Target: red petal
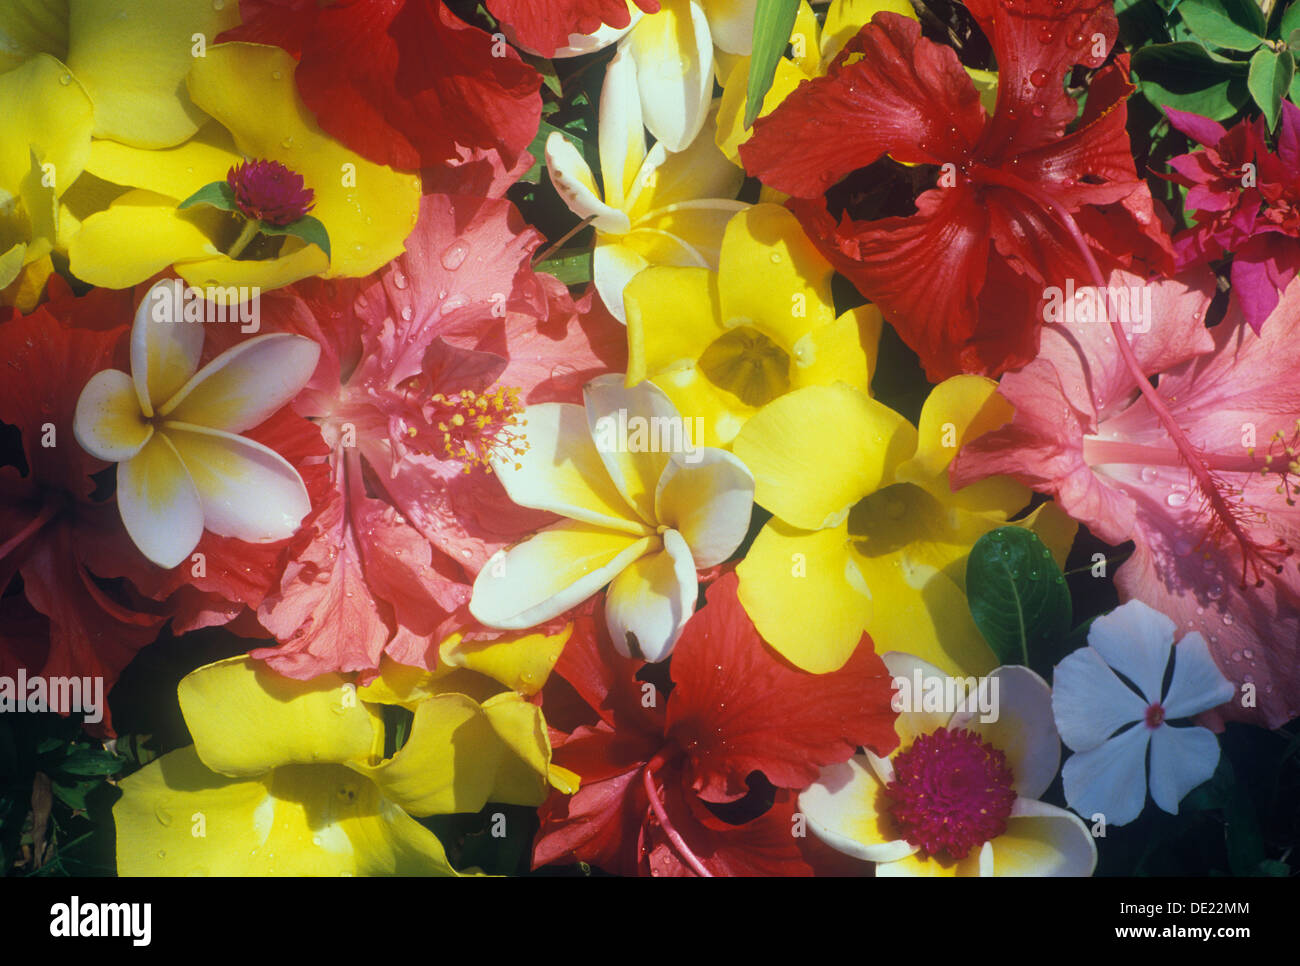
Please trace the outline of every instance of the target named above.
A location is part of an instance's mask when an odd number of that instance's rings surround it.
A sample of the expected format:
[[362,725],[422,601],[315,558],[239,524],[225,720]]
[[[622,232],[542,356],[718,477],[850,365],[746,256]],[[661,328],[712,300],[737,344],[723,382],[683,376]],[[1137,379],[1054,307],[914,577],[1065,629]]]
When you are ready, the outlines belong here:
[[[626,27],[632,19],[625,0],[487,0],[486,5],[492,15],[512,30],[512,36],[519,44],[547,57],[552,57],[557,48],[568,47],[570,34],[585,35],[595,33],[603,24],[616,28]],[[649,14],[661,9],[657,0],[635,0],[637,6]]]
[[846,760],[862,745],[883,756],[896,745],[890,676],[866,635],[846,665],[837,672],[817,675],[801,671],[785,662],[765,645],[736,597],[738,579],[733,571],[717,580],[706,592],[706,603],[688,623],[674,652],[671,668],[675,686],[668,704],[668,736],[687,753],[691,785],[702,798],[715,802],[732,801],[748,792],[747,775],[758,769],[777,787],[801,789],[815,781],[822,766]]
[[641,731],[662,735],[665,695],[657,693],[651,684],[635,679],[644,662],[623,656],[616,651],[605,628],[602,595],[596,606],[574,614],[574,630],[555,667],[555,673],[565,680],[599,716],[608,726],[625,731]]

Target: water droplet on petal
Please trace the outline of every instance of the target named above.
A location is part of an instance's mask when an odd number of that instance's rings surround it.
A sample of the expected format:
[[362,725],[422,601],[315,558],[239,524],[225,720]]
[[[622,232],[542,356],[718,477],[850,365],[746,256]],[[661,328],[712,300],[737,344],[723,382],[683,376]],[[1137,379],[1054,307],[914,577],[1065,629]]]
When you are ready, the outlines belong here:
[[1234,623],[1234,619],[1231,614],[1225,612],[1222,616],[1222,623],[1226,626],[1230,626]]
[[447,247],[441,255],[441,262],[444,268],[451,272],[457,269],[465,262],[469,252],[469,245],[463,241],[457,240]]
[[59,83],[64,86],[68,86],[71,82],[72,78],[70,73],[63,73],[59,78]]
[[1049,82],[1049,75],[1047,71],[1041,68],[1033,71],[1030,76],[1030,81],[1033,86],[1038,87],[1043,87]]
[[1156,470],[1150,466],[1146,466],[1141,469],[1140,475],[1141,481],[1148,484],[1155,481],[1158,475]]
[[1175,490],[1166,496],[1166,503],[1172,507],[1181,507],[1187,503],[1188,496],[1186,492],[1182,490]]
[[407,305],[402,308],[400,312],[401,318],[405,321],[410,321],[413,315],[413,311],[411,306]]

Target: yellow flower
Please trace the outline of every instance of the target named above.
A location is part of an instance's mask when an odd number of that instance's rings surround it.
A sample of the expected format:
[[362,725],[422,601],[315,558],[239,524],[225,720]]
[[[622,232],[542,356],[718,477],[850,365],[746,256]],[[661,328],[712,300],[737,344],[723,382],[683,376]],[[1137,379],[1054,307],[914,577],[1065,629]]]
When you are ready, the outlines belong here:
[[[757,503],[774,513],[738,567],[740,599],[764,639],[795,665],[819,674],[842,667],[866,631],[879,652],[905,649],[950,672],[982,674],[995,666],[994,656],[971,619],[965,595],[965,564],[971,547],[982,534],[1004,524],[1029,502],[1029,490],[1006,477],[995,477],[952,493],[947,468],[962,444],[1010,419],[1011,407],[995,393],[997,383],[979,376],[956,376],[933,389],[922,410],[919,431],[891,409],[845,385],[811,386],[784,395],[751,418],[737,436],[732,449],[755,474]],[[1062,565],[1077,526],[1049,502],[1015,523],[1033,529]]]
[[579,217],[592,220],[596,233],[593,261],[594,281],[603,301],[615,317],[626,322],[623,293],[628,281],[649,265],[716,267],[726,221],[747,205],[731,199],[739,189],[744,173],[725,159],[707,139],[699,139],[682,153],[670,154],[661,140],[647,152],[636,80],[637,67],[627,51],[621,50],[610,63],[602,88],[599,125],[599,154],[604,183],[603,196],[587,163],[571,142],[558,132],[551,135],[546,144],[547,171],[558,194]]
[[[120,782],[124,795],[114,808],[119,875],[457,875],[437,838],[412,817],[481,810],[489,801],[537,807],[548,792],[550,745],[540,710],[514,691],[502,691],[477,675],[469,682],[481,697],[461,691],[464,681],[389,664],[370,686],[358,688],[341,675],[325,675],[306,682],[281,677],[244,656],[201,667],[184,678],[178,690],[181,708],[195,745],[167,754]],[[409,738],[391,757],[384,758],[385,734],[381,706],[401,705],[414,713]],[[556,782],[573,791],[572,775],[558,768]]]
[[153,285],[137,310],[131,334],[131,375],[114,369],[99,371],[84,387],[76,407],[73,430],[80,445],[95,457],[117,463],[117,502],[127,532],[144,555],[161,567],[172,568],[188,557],[205,529],[246,541],[265,542],[290,537],[311,508],[302,479],[291,464],[269,448],[239,435],[274,414],[308,382],[319,358],[320,347],[309,338],[281,333],[255,337],[235,345],[198,370],[204,338],[201,322],[187,318],[186,303],[201,304],[197,294],[176,280],[165,280]]
[[[1036,674],[1024,667],[999,667],[989,675],[988,694],[996,697],[994,713],[917,706],[913,682],[920,681],[924,690],[942,694],[950,681],[943,671],[909,654],[891,652],[882,656],[895,681],[906,681],[914,697],[895,722],[901,742],[886,760],[869,753],[823,769],[819,780],[799,795],[799,807],[814,834],[836,850],[876,864],[876,876],[1088,876],[1095,870],[1097,854],[1092,835],[1077,815],[1038,800],[1055,778],[1060,758],[1060,740],[1052,718],[1050,687]],[[944,847],[929,855],[915,841],[948,840],[970,849],[956,858]],[[908,796],[909,783],[925,798]],[[900,817],[899,802],[913,806]],[[950,786],[956,790],[949,800],[941,800]]]
[[807,239],[794,216],[782,207],[763,203],[736,214],[726,226],[717,273],[703,268],[652,267],[638,275],[626,289],[629,349],[628,384],[650,379],[666,393],[681,413],[702,418],[704,445],[728,446],[747,420],[770,402],[798,388],[841,382],[866,394],[874,367],[882,317],[874,307],[866,306],[835,316],[831,293],[832,267]]
[[[217,300],[232,300],[223,290],[228,287],[272,289],[308,276],[362,276],[382,266],[404,250],[404,240],[416,222],[421,187],[419,177],[368,162],[323,133],[302,104],[293,82],[295,60],[281,48],[232,42],[208,48],[204,57],[193,58],[185,82],[191,103],[209,116],[193,136],[174,146],[152,149],[101,139],[94,140],[85,170],[102,181],[129,188],[106,209],[86,216],[69,244],[70,271],[83,281],[111,288],[131,286],[171,266],[191,285],[217,289]],[[330,238],[331,255],[297,237],[269,240],[251,245],[244,255],[266,255],[235,259],[226,254],[241,232],[242,218],[207,206],[178,210],[178,204],[209,183],[225,180],[228,170],[245,159],[274,160],[302,176],[315,196],[314,216],[324,223]]]

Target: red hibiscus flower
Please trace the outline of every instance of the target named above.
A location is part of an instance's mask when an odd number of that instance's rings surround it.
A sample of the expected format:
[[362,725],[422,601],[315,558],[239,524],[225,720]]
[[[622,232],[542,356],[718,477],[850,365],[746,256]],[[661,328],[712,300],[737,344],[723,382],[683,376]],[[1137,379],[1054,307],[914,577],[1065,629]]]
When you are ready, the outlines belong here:
[[540,75],[520,59],[518,53],[486,32],[460,20],[439,0],[343,0],[326,6],[313,0],[240,0],[241,25],[217,38],[280,45],[299,60],[294,79],[305,104],[313,111],[321,128],[352,150],[377,163],[410,170],[463,161],[480,152],[496,151],[510,168],[535,136],[541,115]]
[[[825,77],[802,83],[771,115],[756,122],[752,139],[740,148],[746,168],[770,186],[794,196],[791,206],[822,251],[884,314],[919,356],[933,382],[962,371],[994,375],[1026,364],[1036,352],[1044,288],[1090,275],[1062,214],[1072,216],[1085,244],[1106,267],[1135,262],[1162,269],[1172,261],[1168,242],[1156,221],[1149,189],[1137,178],[1126,132],[1127,58],[1122,56],[1095,76],[1082,117],[1076,126],[1077,103],[1062,88],[1067,73],[1076,64],[1100,68],[1118,29],[1112,5],[1104,0],[967,0],[967,6],[991,42],[1000,73],[996,109],[990,118],[954,50],[923,38],[915,20],[881,12],[838,55]],[[868,221],[833,216],[823,195],[833,183],[887,154],[897,162],[940,166],[938,186],[917,197],[915,214]]]
[[[570,36],[592,34],[605,25],[619,29],[627,27],[631,21],[631,13],[625,0],[487,0],[487,9],[510,30],[514,41],[546,57],[552,57],[557,49],[568,46]],[[635,0],[636,6],[649,14],[661,9],[657,0]]]
[[[671,660],[672,690],[665,700],[650,682],[637,679],[644,662],[620,656],[606,636],[601,615],[581,615],[555,669],[566,685],[553,681],[542,694],[549,722],[571,730],[553,732],[554,762],[581,775],[581,788],[572,797],[555,792],[541,808],[542,825],[534,846],[533,866],[583,860],[611,873],[673,875],[811,875],[821,856],[814,839],[801,835],[794,795],[816,780],[822,766],[846,760],[862,745],[883,756],[896,745],[891,678],[866,638],[843,669],[817,676],[792,668],[764,644],[736,597],[737,578],[730,572],[709,586],[706,603],[687,624]],[[772,806],[757,817],[736,825],[709,808],[747,798],[755,771],[776,789]]]

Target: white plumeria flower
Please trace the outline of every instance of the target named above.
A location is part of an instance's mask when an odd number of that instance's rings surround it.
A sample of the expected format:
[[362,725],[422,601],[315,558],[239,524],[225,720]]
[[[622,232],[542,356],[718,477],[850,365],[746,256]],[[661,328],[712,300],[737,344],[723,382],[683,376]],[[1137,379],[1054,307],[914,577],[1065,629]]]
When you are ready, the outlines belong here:
[[626,389],[623,375],[597,377],[584,388],[585,406],[553,403],[530,406],[525,411],[527,451],[493,465],[512,500],[519,505],[553,512],[567,518],[491,558],[475,580],[469,612],[485,626],[511,630],[525,629],[559,616],[609,584],[605,605],[606,624],[615,645],[623,654],[657,662],[668,656],[693,612],[698,594],[697,569],[719,565],[735,551],[749,528],[755,481],[743,463],[728,451],[693,444],[698,437],[660,389],[647,381]]
[[[1204,727],[1172,727],[1167,721],[1191,717],[1231,700],[1235,689],[1216,666],[1200,633],[1189,633],[1174,647],[1176,625],[1170,618],[1139,601],[1133,600],[1092,622],[1088,636],[1089,645],[1068,655],[1054,670],[1053,711],[1064,743],[1075,753],[1062,769],[1066,800],[1074,810],[1087,818],[1100,813],[1110,825],[1123,825],[1135,819],[1143,809],[1147,788],[1147,751],[1150,747],[1150,795],[1161,809],[1175,815],[1182,797],[1214,775],[1220,752],[1216,736]],[[1162,689],[1170,659],[1174,664],[1168,691]],[[1135,692],[1115,672],[1124,676],[1139,690]]]
[[[1092,836],[1076,815],[1038,800],[1054,780],[1060,760],[1060,742],[1052,721],[1051,690],[1039,676],[1025,667],[1005,666],[992,671],[986,693],[996,696],[995,715],[982,713],[971,700],[956,708],[903,707],[895,725],[901,744],[886,760],[868,752],[823,769],[818,780],[799,795],[798,806],[815,835],[834,849],[876,865],[876,876],[1088,876],[1095,868],[1097,853]],[[914,655],[891,651],[881,657],[893,677],[923,683],[912,695],[947,693],[950,676]]]
[[546,147],[547,171],[558,194],[578,217],[591,220],[596,232],[593,265],[594,284],[610,313],[626,324],[622,290],[638,272],[651,265],[717,268],[726,222],[749,205],[732,199],[743,181],[743,171],[726,159],[711,138],[699,138],[682,153],[670,154],[661,141],[647,152],[640,105],[636,91],[636,67],[626,51],[620,51],[611,62],[602,87],[598,140],[599,155],[604,184],[603,196],[588,165],[575,146],[559,132],[550,134]]
[[152,287],[136,311],[130,338],[131,374],[112,369],[99,372],[84,387],[75,410],[74,433],[79,444],[94,457],[117,463],[117,503],[128,534],[148,560],[169,569],[187,558],[205,530],[251,542],[275,541],[292,535],[311,507],[304,483],[293,466],[270,448],[236,434],[263,422],[297,394],[314,372],[320,351],[316,342],[296,335],[270,334],[240,342],[198,370],[204,338],[202,323],[185,319],[185,285],[177,280],[163,280]]
[[661,0],[658,13],[645,14],[629,2],[632,19],[630,26],[619,31],[605,26],[592,35],[571,35],[569,48],[557,50],[556,58],[590,53],[618,41],[621,54],[629,54],[636,60],[636,88],[646,126],[670,151],[681,151],[693,142],[705,123],[714,82],[714,45],[728,54],[750,55],[757,0]]

